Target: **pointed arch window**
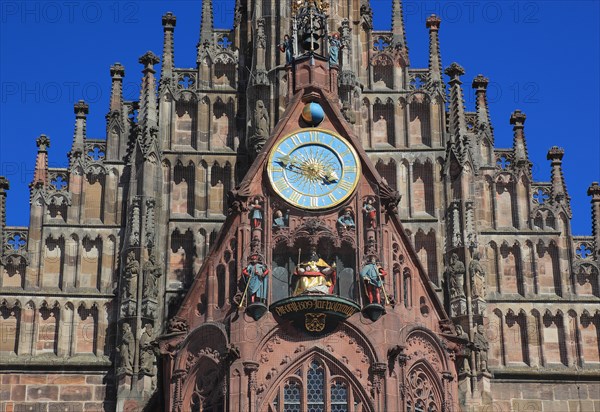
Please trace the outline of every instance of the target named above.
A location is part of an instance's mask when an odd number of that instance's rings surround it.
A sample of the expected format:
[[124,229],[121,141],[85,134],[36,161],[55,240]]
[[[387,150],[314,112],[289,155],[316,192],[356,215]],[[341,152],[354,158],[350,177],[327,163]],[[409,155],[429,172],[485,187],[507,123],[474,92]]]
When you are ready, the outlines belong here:
[[318,359],[314,358],[308,360],[301,365],[294,374],[285,379],[272,398],[268,408],[269,412],[323,412],[327,411],[336,412],[345,412],[356,410],[360,407],[364,407],[359,394],[352,390],[347,379],[339,375],[336,367]]
[[441,402],[441,384],[431,377],[421,365],[410,370],[408,378],[406,408],[406,412],[440,412]]

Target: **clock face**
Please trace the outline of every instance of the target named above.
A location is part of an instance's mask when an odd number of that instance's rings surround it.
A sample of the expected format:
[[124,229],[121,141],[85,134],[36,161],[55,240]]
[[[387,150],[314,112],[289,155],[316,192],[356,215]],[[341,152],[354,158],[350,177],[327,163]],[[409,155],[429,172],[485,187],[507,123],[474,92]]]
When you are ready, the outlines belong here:
[[339,204],[347,199],[353,192],[357,185],[360,174],[360,162],[354,148],[344,139],[328,131],[312,129],[290,135],[283,139],[272,149],[267,166],[268,175],[274,190],[289,203],[300,208],[317,210],[329,208]]

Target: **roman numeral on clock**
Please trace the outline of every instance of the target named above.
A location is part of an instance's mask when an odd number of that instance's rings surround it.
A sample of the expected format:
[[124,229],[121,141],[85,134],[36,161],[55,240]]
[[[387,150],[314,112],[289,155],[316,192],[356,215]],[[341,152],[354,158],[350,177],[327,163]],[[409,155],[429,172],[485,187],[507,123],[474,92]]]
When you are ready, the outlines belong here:
[[352,188],[352,183],[345,180],[342,180],[338,185],[338,189],[340,189],[347,192],[348,190],[349,192]]
[[294,192],[289,196],[289,198],[290,200],[295,203],[300,203],[300,198],[301,200],[302,196],[300,193]]
[[288,186],[287,182],[283,179],[280,179],[274,182],[275,187],[280,193],[284,191],[284,190],[288,188]]

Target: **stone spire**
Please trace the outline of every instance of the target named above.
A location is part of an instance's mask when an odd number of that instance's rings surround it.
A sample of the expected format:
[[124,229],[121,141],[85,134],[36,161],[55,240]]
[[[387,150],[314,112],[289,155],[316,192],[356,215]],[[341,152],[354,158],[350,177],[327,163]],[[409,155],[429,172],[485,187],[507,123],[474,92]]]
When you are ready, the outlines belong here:
[[9,190],[9,181],[4,176],[0,176],[0,244],[4,245],[2,233],[6,225],[6,198],[7,194],[6,191]]
[[201,27],[200,32],[200,36],[199,41],[197,47],[197,62],[199,65],[202,60],[204,52],[212,43],[213,37],[213,11],[212,0],[203,0],[202,5]]
[[172,12],[167,12],[162,17],[162,22],[164,34],[161,76],[161,86],[173,81],[174,55],[174,29],[176,25],[176,18]]
[[441,57],[439,43],[439,30],[441,22],[440,18],[434,14],[431,14],[426,21],[426,26],[429,30],[429,86],[433,88],[439,88],[443,91],[442,75],[441,70],[442,70]]
[[460,77],[465,74],[465,70],[458,64],[454,62],[450,66],[446,68],[445,72],[450,78],[449,82],[450,88],[449,117],[449,128],[451,141],[465,137],[467,132],[463,94]]
[[519,110],[515,110],[511,115],[510,122],[513,126],[514,137],[513,138],[513,147],[514,165],[520,168],[524,167],[529,175],[531,175],[531,168],[532,164],[529,159],[526,144],[524,132],[524,124],[527,116]]
[[83,100],[79,100],[78,102],[74,104],[75,121],[75,125],[73,141],[72,148],[69,157],[72,164],[74,159],[83,155],[84,147],[84,142],[86,138],[86,129],[87,115],[89,112],[89,107]]
[[594,238],[595,246],[596,258],[600,257],[600,186],[598,182],[593,182],[587,191],[587,195],[592,197],[591,201],[592,205],[592,234]]
[[392,0],[392,25],[393,41],[396,46],[401,45],[403,49],[408,50],[406,39],[405,29],[404,25],[403,12],[402,0]]
[[145,67],[142,69],[143,76],[139,103],[138,124],[142,129],[153,126],[156,127],[158,123],[157,110],[156,83],[154,65],[159,63],[159,59],[155,54],[149,51],[139,58],[139,63]]
[[473,79],[472,88],[475,89],[476,97],[476,102],[477,124],[479,131],[487,131],[493,143],[494,136],[493,135],[493,127],[491,126],[491,122],[489,114],[489,108],[487,98],[487,88],[489,81],[489,79],[480,74]]
[[38,148],[38,152],[36,158],[33,181],[31,183],[31,187],[37,187],[46,185],[48,182],[48,155],[47,150],[50,146],[50,140],[47,135],[41,134],[36,140],[36,144]]
[[118,61],[110,67],[111,83],[111,92],[109,106],[109,111],[106,117],[106,133],[107,139],[106,158],[112,160],[121,160],[122,156],[126,149],[126,139],[124,138],[126,128],[128,121],[128,114],[124,107],[123,92],[123,80],[125,73],[124,68]]
[[109,108],[109,113],[118,112],[123,113],[123,97],[122,93],[123,87],[123,80],[125,73],[124,65],[123,67],[119,62],[117,62],[110,67],[110,72],[112,84],[111,85],[111,92]]
[[554,146],[547,152],[547,159],[551,161],[551,171],[552,197],[553,201],[564,206],[570,211],[570,206],[569,202],[570,198],[568,195],[562,169],[562,159],[564,155],[564,149]]

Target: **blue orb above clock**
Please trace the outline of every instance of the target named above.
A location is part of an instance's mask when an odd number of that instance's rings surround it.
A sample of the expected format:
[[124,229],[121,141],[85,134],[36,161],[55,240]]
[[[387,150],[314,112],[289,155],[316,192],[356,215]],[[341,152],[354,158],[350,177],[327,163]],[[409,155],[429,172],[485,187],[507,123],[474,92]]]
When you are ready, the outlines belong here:
[[311,126],[315,127],[319,125],[324,119],[325,115],[324,111],[322,107],[319,103],[313,102],[308,102],[305,106],[302,112],[302,117],[305,122]]

